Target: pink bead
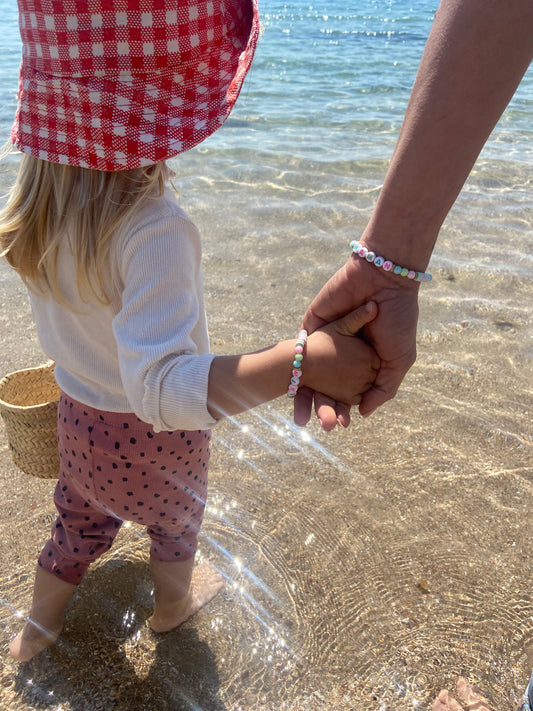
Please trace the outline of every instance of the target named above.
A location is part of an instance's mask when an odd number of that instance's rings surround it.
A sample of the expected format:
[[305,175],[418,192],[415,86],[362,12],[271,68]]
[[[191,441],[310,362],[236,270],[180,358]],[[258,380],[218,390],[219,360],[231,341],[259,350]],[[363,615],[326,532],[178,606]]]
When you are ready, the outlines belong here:
[[295,353],[298,354],[302,354],[303,352],[303,347],[299,345],[295,347]]
[[[395,264],[390,260],[386,260],[383,256],[379,255],[363,246],[356,241],[351,241],[350,244],[353,253],[366,260],[370,263],[374,263],[375,267],[382,267],[384,271],[393,273],[412,280],[419,281],[431,281],[432,277],[430,273],[418,272]],[[303,344],[299,340],[298,345]]]
[[302,373],[302,370],[300,369],[293,369],[292,373],[293,377],[301,377]]

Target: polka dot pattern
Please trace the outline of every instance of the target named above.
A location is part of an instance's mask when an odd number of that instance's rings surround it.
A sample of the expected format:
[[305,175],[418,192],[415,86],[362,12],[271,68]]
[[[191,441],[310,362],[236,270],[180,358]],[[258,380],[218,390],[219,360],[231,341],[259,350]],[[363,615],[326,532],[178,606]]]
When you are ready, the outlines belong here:
[[155,433],[152,428],[132,414],[103,412],[77,402],[62,393],[58,410],[58,442],[60,458],[60,470],[54,498],[58,516],[52,528],[51,537],[40,554],[39,564],[51,573],[70,583],[79,584],[90,564],[110,548],[124,520],[144,525],[151,540],[150,556],[162,561],[184,561],[194,556],[206,502],[211,430],[163,432]]

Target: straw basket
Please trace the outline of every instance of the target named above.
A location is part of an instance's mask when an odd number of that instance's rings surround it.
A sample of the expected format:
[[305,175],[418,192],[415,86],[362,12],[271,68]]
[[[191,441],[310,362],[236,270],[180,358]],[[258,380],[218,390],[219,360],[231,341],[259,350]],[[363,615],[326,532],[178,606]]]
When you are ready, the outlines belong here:
[[14,463],[24,472],[33,476],[46,479],[57,478],[59,461],[57,446],[57,409],[60,390],[54,378],[54,362],[45,365],[12,373],[0,380],[0,412],[5,424],[9,446]]

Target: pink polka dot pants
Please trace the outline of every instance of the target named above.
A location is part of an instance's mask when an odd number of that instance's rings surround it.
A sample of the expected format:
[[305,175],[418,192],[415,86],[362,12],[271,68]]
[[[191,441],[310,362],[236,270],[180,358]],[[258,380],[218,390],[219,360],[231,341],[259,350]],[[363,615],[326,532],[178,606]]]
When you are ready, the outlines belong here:
[[62,393],[58,413],[58,442],[60,457],[59,479],[55,492],[54,501],[59,514],[52,528],[52,535],[39,555],[39,565],[67,582],[78,584],[91,563],[110,548],[124,519],[144,525],[151,540],[150,556],[162,561],[185,561],[196,553],[197,537],[202,522],[207,493],[207,473],[209,457],[210,430],[164,432],[154,433],[153,428],[130,413],[109,413],[85,406]]

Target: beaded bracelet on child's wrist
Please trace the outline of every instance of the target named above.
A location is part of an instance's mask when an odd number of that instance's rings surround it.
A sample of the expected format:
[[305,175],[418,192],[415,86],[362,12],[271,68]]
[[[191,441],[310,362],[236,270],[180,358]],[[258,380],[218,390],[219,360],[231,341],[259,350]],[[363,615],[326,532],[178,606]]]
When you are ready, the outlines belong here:
[[288,397],[293,398],[295,397],[299,387],[302,374],[302,370],[303,354],[307,339],[307,330],[302,329],[298,336],[295,348],[295,353],[292,365],[292,374],[287,393]]
[[420,282],[433,280],[431,273],[412,270],[395,264],[382,256],[378,256],[375,252],[369,250],[354,240],[350,244],[353,254],[362,258],[387,272],[413,280]]

